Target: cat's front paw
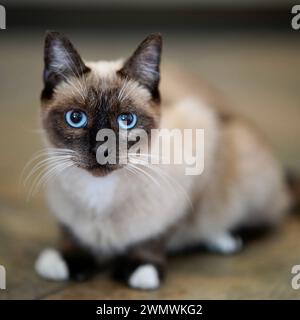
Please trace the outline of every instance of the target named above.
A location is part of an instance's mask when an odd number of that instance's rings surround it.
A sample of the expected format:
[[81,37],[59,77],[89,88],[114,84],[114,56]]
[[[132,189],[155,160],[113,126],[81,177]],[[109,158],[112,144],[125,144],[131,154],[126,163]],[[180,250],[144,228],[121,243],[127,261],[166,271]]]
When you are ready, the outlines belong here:
[[138,266],[134,271],[133,271],[128,280],[128,285],[133,288],[137,289],[148,290],[152,290],[157,289],[160,285],[160,280],[158,271],[156,267],[151,264],[146,264]]
[[67,265],[60,253],[54,249],[44,249],[40,254],[35,264],[35,269],[38,274],[42,277],[51,280],[60,281],[69,280],[69,270]]

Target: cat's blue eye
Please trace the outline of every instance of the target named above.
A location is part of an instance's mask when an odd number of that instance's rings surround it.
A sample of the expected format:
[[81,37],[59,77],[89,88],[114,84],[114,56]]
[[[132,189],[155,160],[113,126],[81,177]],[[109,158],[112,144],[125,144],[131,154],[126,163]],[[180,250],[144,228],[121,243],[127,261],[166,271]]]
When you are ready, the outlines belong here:
[[86,126],[87,124],[87,116],[83,111],[77,110],[71,110],[67,112],[65,118],[68,125],[74,128],[82,128]]
[[137,120],[137,115],[133,113],[129,112],[127,113],[123,113],[118,116],[117,120],[120,128],[123,129],[131,129],[136,126]]

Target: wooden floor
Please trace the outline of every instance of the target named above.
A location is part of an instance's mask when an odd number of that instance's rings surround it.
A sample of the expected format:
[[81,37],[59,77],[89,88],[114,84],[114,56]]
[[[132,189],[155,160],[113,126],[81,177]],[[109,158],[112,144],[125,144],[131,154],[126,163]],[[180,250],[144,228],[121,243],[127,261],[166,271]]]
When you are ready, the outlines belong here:
[[[0,299],[138,299],[224,299],[277,299],[300,298],[300,292],[291,288],[291,267],[300,263],[300,215],[290,215],[278,230],[250,242],[240,254],[228,257],[202,252],[171,257],[168,277],[160,290],[149,292],[131,290],[111,280],[107,271],[86,283],[58,283],[45,281],[36,275],[33,268],[34,262],[40,250],[56,242],[56,226],[44,202],[42,192],[26,202],[27,190],[19,184],[21,172],[25,164],[40,147],[40,140],[38,132],[38,120],[39,93],[41,89],[42,51],[42,32],[18,34],[9,31],[1,33],[0,46],[1,57],[0,68],[0,99],[1,109],[0,126],[1,130],[0,191],[0,264],[5,266],[7,273],[7,291],[0,291]],[[300,125],[300,78],[300,44],[297,38],[271,34],[231,34],[213,35],[203,34],[188,36],[169,34],[165,40],[164,61],[176,61],[192,73],[201,76],[226,94],[236,109],[257,123],[269,138],[283,164],[300,171]],[[125,56],[144,35],[138,34],[130,36],[91,34],[87,39],[83,34],[70,34],[87,59],[98,58],[117,58],[119,53]]]

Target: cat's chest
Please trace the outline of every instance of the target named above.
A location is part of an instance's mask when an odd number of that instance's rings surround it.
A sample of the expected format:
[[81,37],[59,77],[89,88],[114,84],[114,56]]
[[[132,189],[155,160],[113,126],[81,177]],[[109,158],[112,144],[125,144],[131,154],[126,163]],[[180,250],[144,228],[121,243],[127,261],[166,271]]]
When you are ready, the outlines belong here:
[[61,180],[61,184],[63,189],[63,192],[69,196],[69,201],[73,202],[74,209],[83,210],[87,216],[92,215],[100,215],[103,210],[107,210],[112,207],[112,205],[115,201],[115,196],[117,192],[117,188],[122,184],[122,179],[116,174],[112,174],[105,177],[98,178],[90,175],[83,171],[79,170],[74,172],[72,176],[69,175],[66,180]]
[[109,255],[115,252],[121,252],[132,244],[155,236],[163,232],[183,215],[187,204],[182,193],[175,192],[170,184],[164,185],[160,188],[154,184],[146,185],[141,181],[129,176],[121,176],[117,172],[100,179],[88,177],[84,173],[68,180],[61,180],[61,191],[55,186],[50,200],[53,211],[62,223],[69,227],[80,241],[97,252]]

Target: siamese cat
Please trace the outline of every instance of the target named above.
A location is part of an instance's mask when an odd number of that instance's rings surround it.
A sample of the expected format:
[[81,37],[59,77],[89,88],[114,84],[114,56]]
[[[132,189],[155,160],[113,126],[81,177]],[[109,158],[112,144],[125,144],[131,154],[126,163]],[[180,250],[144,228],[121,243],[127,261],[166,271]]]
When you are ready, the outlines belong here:
[[[163,278],[167,254],[202,244],[215,251],[225,254],[233,254],[241,249],[242,241],[231,233],[233,229],[243,226],[275,225],[281,220],[291,203],[291,198],[284,179],[283,171],[268,146],[252,127],[238,117],[220,109],[203,98],[197,89],[193,91],[180,77],[167,79],[160,91],[160,65],[162,45],[162,36],[157,33],[148,36],[127,60],[88,62],[84,61],[68,39],[59,32],[47,32],[44,53],[44,88],[41,95],[41,118],[48,158],[48,170],[56,173],[48,181],[47,192],[50,208],[58,220],[62,233],[62,239],[57,248],[45,249],[37,259],[36,270],[43,277],[53,280],[82,279],[95,270],[99,264],[114,260],[113,276],[131,287],[139,289],[155,289],[159,287]],[[128,163],[98,164],[97,153],[103,142],[96,139],[100,129],[111,129],[119,140],[126,139],[124,132],[142,128],[147,133],[154,129],[202,129],[204,133],[204,151],[195,155],[204,163],[201,174],[186,174],[187,164],[152,164],[148,158],[162,157],[162,154],[144,153],[128,153]],[[191,150],[196,152],[197,141],[194,136],[190,143]]]

